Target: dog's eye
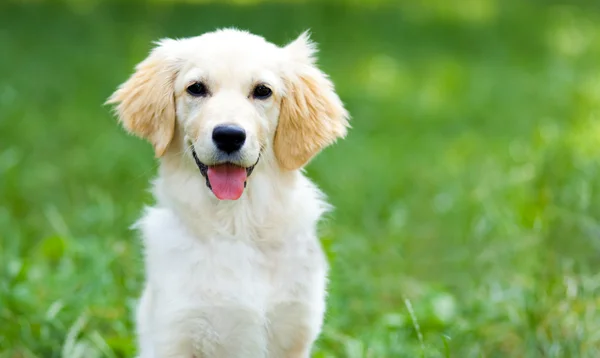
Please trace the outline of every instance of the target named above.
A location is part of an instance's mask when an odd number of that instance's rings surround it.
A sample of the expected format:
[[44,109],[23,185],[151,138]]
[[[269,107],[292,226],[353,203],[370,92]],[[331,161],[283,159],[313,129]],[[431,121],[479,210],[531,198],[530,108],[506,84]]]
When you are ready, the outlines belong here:
[[187,92],[191,95],[197,97],[203,97],[207,95],[208,91],[206,87],[203,83],[199,82],[197,82],[187,87]]
[[253,91],[253,97],[257,99],[265,99],[271,96],[273,94],[272,93],[271,89],[266,86],[261,84],[256,86]]

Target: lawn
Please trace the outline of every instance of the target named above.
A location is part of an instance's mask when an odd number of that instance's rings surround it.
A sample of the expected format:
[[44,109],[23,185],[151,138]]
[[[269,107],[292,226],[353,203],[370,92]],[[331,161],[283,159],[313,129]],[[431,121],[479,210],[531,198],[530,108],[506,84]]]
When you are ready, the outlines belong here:
[[131,313],[142,284],[140,243],[129,227],[152,199],[146,189],[157,168],[149,145],[122,132],[104,101],[148,52],[151,42],[164,36],[183,38],[228,25],[248,29],[282,45],[309,27],[321,48],[319,64],[332,77],[352,116],[353,128],[348,138],[319,155],[306,169],[337,208],[321,225],[323,243],[332,266],[326,324],[313,357],[383,358],[391,357],[600,357],[600,3],[596,1],[473,0],[455,1],[325,1],[206,3],[200,1],[143,3],[65,0],[62,5],[39,1],[3,1],[0,5],[0,358],[66,358],[131,357],[135,350]]

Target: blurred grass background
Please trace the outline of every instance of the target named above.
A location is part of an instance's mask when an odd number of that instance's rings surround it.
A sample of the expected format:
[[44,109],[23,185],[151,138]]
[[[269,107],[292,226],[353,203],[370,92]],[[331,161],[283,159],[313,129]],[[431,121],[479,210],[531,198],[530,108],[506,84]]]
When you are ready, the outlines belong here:
[[308,167],[308,173],[324,190],[338,210],[322,225],[323,241],[332,265],[328,317],[314,357],[600,357],[600,144],[600,3],[596,1],[443,0],[405,1],[252,1],[216,2],[194,1],[113,2],[94,0],[55,1],[0,1],[0,357],[129,357],[135,352],[131,312],[142,283],[140,248],[134,233],[128,229],[152,199],[145,190],[156,169],[150,146],[125,134],[102,103],[147,54],[154,39],[191,36],[229,25],[248,29],[282,45],[309,27],[320,46],[320,64],[331,76],[354,118],[349,138],[324,152]]

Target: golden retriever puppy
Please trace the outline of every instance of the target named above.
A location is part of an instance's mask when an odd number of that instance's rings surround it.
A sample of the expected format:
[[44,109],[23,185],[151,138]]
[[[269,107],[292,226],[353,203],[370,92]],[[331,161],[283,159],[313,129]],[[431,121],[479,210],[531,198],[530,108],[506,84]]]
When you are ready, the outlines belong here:
[[320,333],[325,309],[327,264],[317,236],[316,223],[328,207],[323,194],[302,172],[302,168],[322,149],[346,134],[349,116],[327,76],[315,66],[315,48],[306,33],[287,45],[279,47],[258,36],[236,29],[224,29],[190,38],[160,40],[145,60],[138,64],[133,75],[116,90],[107,103],[114,104],[117,116],[127,131],[150,141],[160,162],[158,176],[152,185],[157,204],[147,209],[136,225],[144,243],[146,281],[136,314],[140,358],[261,357],[309,357],[312,344]]

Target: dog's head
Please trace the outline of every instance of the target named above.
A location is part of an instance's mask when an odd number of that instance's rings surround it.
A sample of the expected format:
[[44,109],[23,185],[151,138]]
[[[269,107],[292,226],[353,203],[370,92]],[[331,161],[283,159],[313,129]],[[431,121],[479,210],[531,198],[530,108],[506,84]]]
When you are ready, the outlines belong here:
[[[172,148],[184,149],[196,163],[208,186],[219,199],[239,199],[249,176],[266,150],[273,154],[281,170],[287,171],[300,169],[323,148],[346,134],[348,123],[348,115],[331,82],[315,65],[315,48],[305,33],[285,47],[279,47],[266,41],[261,37],[237,30],[221,30],[196,37],[179,40],[161,40],[147,58],[137,65],[135,72],[106,102],[115,105],[119,119],[128,131],[151,142],[158,158]],[[174,137],[181,137],[180,143],[174,143]]]

